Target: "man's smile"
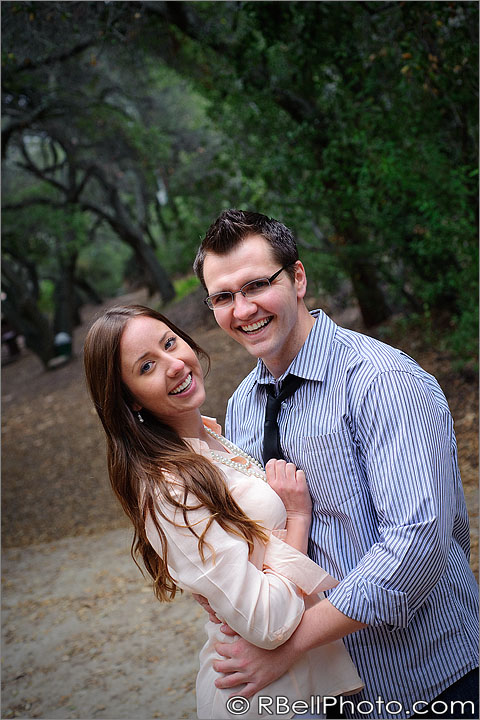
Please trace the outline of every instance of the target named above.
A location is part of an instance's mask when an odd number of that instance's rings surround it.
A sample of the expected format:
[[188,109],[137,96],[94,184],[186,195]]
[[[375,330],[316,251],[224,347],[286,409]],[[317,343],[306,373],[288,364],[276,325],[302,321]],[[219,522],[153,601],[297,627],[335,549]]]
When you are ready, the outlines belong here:
[[255,322],[248,325],[243,325],[239,327],[241,331],[248,334],[253,333],[261,329],[270,323],[274,316],[270,316],[263,319]]

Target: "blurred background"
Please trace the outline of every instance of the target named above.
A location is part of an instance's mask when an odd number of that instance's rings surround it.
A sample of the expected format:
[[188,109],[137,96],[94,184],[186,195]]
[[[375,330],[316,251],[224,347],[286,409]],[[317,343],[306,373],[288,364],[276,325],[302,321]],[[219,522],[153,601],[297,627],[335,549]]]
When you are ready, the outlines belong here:
[[46,363],[54,356],[57,333],[72,334],[82,304],[142,283],[166,302],[187,289],[177,281],[190,273],[196,247],[211,221],[226,207],[252,208],[281,220],[295,230],[312,286],[332,293],[345,284],[358,302],[365,325],[373,327],[401,310],[414,318],[446,313],[438,339],[467,361],[476,350],[477,306],[478,6],[477,2],[5,2],[2,8],[3,280],[5,318],[23,334],[29,347]]
[[[226,399],[254,362],[217,329],[191,268],[196,249],[210,223],[227,207],[255,210],[279,219],[294,231],[309,278],[309,307],[323,307],[336,321],[401,347],[439,378],[455,417],[462,475],[472,522],[473,568],[478,569],[477,438],[478,294],[478,2],[2,2],[2,310],[3,422],[2,539],[4,551],[4,717],[191,717],[194,667],[185,681],[166,689],[161,708],[144,695],[146,682],[114,691],[98,682],[96,704],[81,695],[87,681],[71,679],[96,660],[109,668],[109,679],[125,683],[125,656],[118,658],[118,674],[112,673],[111,660],[122,644],[90,638],[92,653],[86,656],[86,634],[107,615],[111,594],[94,594],[101,582],[116,589],[115,600],[139,607],[141,577],[121,545],[128,568],[124,585],[104,578],[109,555],[92,572],[87,590],[56,581],[56,595],[42,586],[42,578],[56,576],[42,562],[87,567],[95,562],[95,543],[106,551],[127,527],[108,487],[102,434],[86,394],[82,370],[82,344],[90,322],[106,307],[119,302],[142,302],[161,309],[205,347],[213,357],[205,412],[223,421]],[[148,617],[143,617],[137,667],[167,667],[173,649],[162,659],[144,643],[159,641],[159,604],[152,599]],[[40,639],[26,646],[37,623],[52,623],[55,615],[67,621],[69,641],[46,647]],[[25,573],[36,573],[37,593],[25,593]],[[58,687],[44,681],[47,667],[55,668]],[[192,622],[204,622],[189,605]],[[122,624],[131,622],[131,611],[122,614]],[[79,625],[74,633],[68,624],[74,616]],[[134,697],[136,712],[125,700]]]

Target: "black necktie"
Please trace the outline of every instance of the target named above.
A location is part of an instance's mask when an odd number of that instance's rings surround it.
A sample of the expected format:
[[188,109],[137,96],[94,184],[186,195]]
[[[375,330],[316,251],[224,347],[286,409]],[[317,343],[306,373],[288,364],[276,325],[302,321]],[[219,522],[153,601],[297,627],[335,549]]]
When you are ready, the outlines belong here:
[[283,458],[282,451],[280,446],[279,429],[277,419],[281,404],[285,399],[294,393],[303,382],[302,378],[289,374],[282,383],[282,388],[278,395],[275,396],[275,386],[272,384],[267,385],[267,400],[264,429],[263,458],[265,465],[269,459],[274,458],[279,459]]

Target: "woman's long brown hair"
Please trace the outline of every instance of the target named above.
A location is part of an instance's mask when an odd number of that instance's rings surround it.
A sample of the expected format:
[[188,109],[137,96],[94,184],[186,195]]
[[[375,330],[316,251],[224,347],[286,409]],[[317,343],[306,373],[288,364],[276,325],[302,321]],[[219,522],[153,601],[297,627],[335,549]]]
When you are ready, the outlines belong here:
[[[158,502],[158,497],[181,511],[185,524],[198,539],[199,552],[203,561],[206,532],[214,520],[224,529],[244,537],[251,552],[255,538],[266,541],[267,536],[261,527],[245,515],[231,495],[220,473],[212,462],[193,451],[177,432],[143,408],[142,415],[144,422],[140,423],[131,407],[133,398],[121,378],[120,361],[120,342],[125,326],[132,317],[145,316],[161,321],[190,345],[197,355],[209,359],[206,353],[186,334],[160,313],[141,305],[113,307],[93,323],[87,335],[84,347],[84,361],[87,383],[95,407],[106,433],[108,469],[111,485],[125,512],[133,524],[132,556],[138,566],[136,557],[141,556],[148,572],[152,577],[157,598],[164,601],[173,599],[178,589],[168,570],[166,537],[157,519],[157,513],[166,518]],[[210,516],[204,531],[199,536],[188,520],[188,511],[206,507]],[[144,524],[149,514],[160,536],[162,555],[158,555],[148,541]],[[179,501],[170,491],[171,483],[165,480],[165,474],[176,477],[183,487],[183,500]]]

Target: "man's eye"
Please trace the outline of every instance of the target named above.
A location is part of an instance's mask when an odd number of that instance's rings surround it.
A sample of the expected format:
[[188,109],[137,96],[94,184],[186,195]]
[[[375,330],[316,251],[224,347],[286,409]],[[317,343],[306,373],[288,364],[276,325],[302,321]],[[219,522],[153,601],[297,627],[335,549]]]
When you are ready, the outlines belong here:
[[231,298],[231,294],[229,293],[221,293],[212,297],[212,301],[214,305],[221,305],[227,303],[225,302],[230,302]]
[[248,283],[243,289],[244,293],[248,295],[253,295],[266,289],[270,284],[268,279],[261,278]]
[[144,363],[143,363],[140,370],[141,374],[143,374],[149,371],[151,368],[153,364],[153,362],[152,361],[148,361]]

